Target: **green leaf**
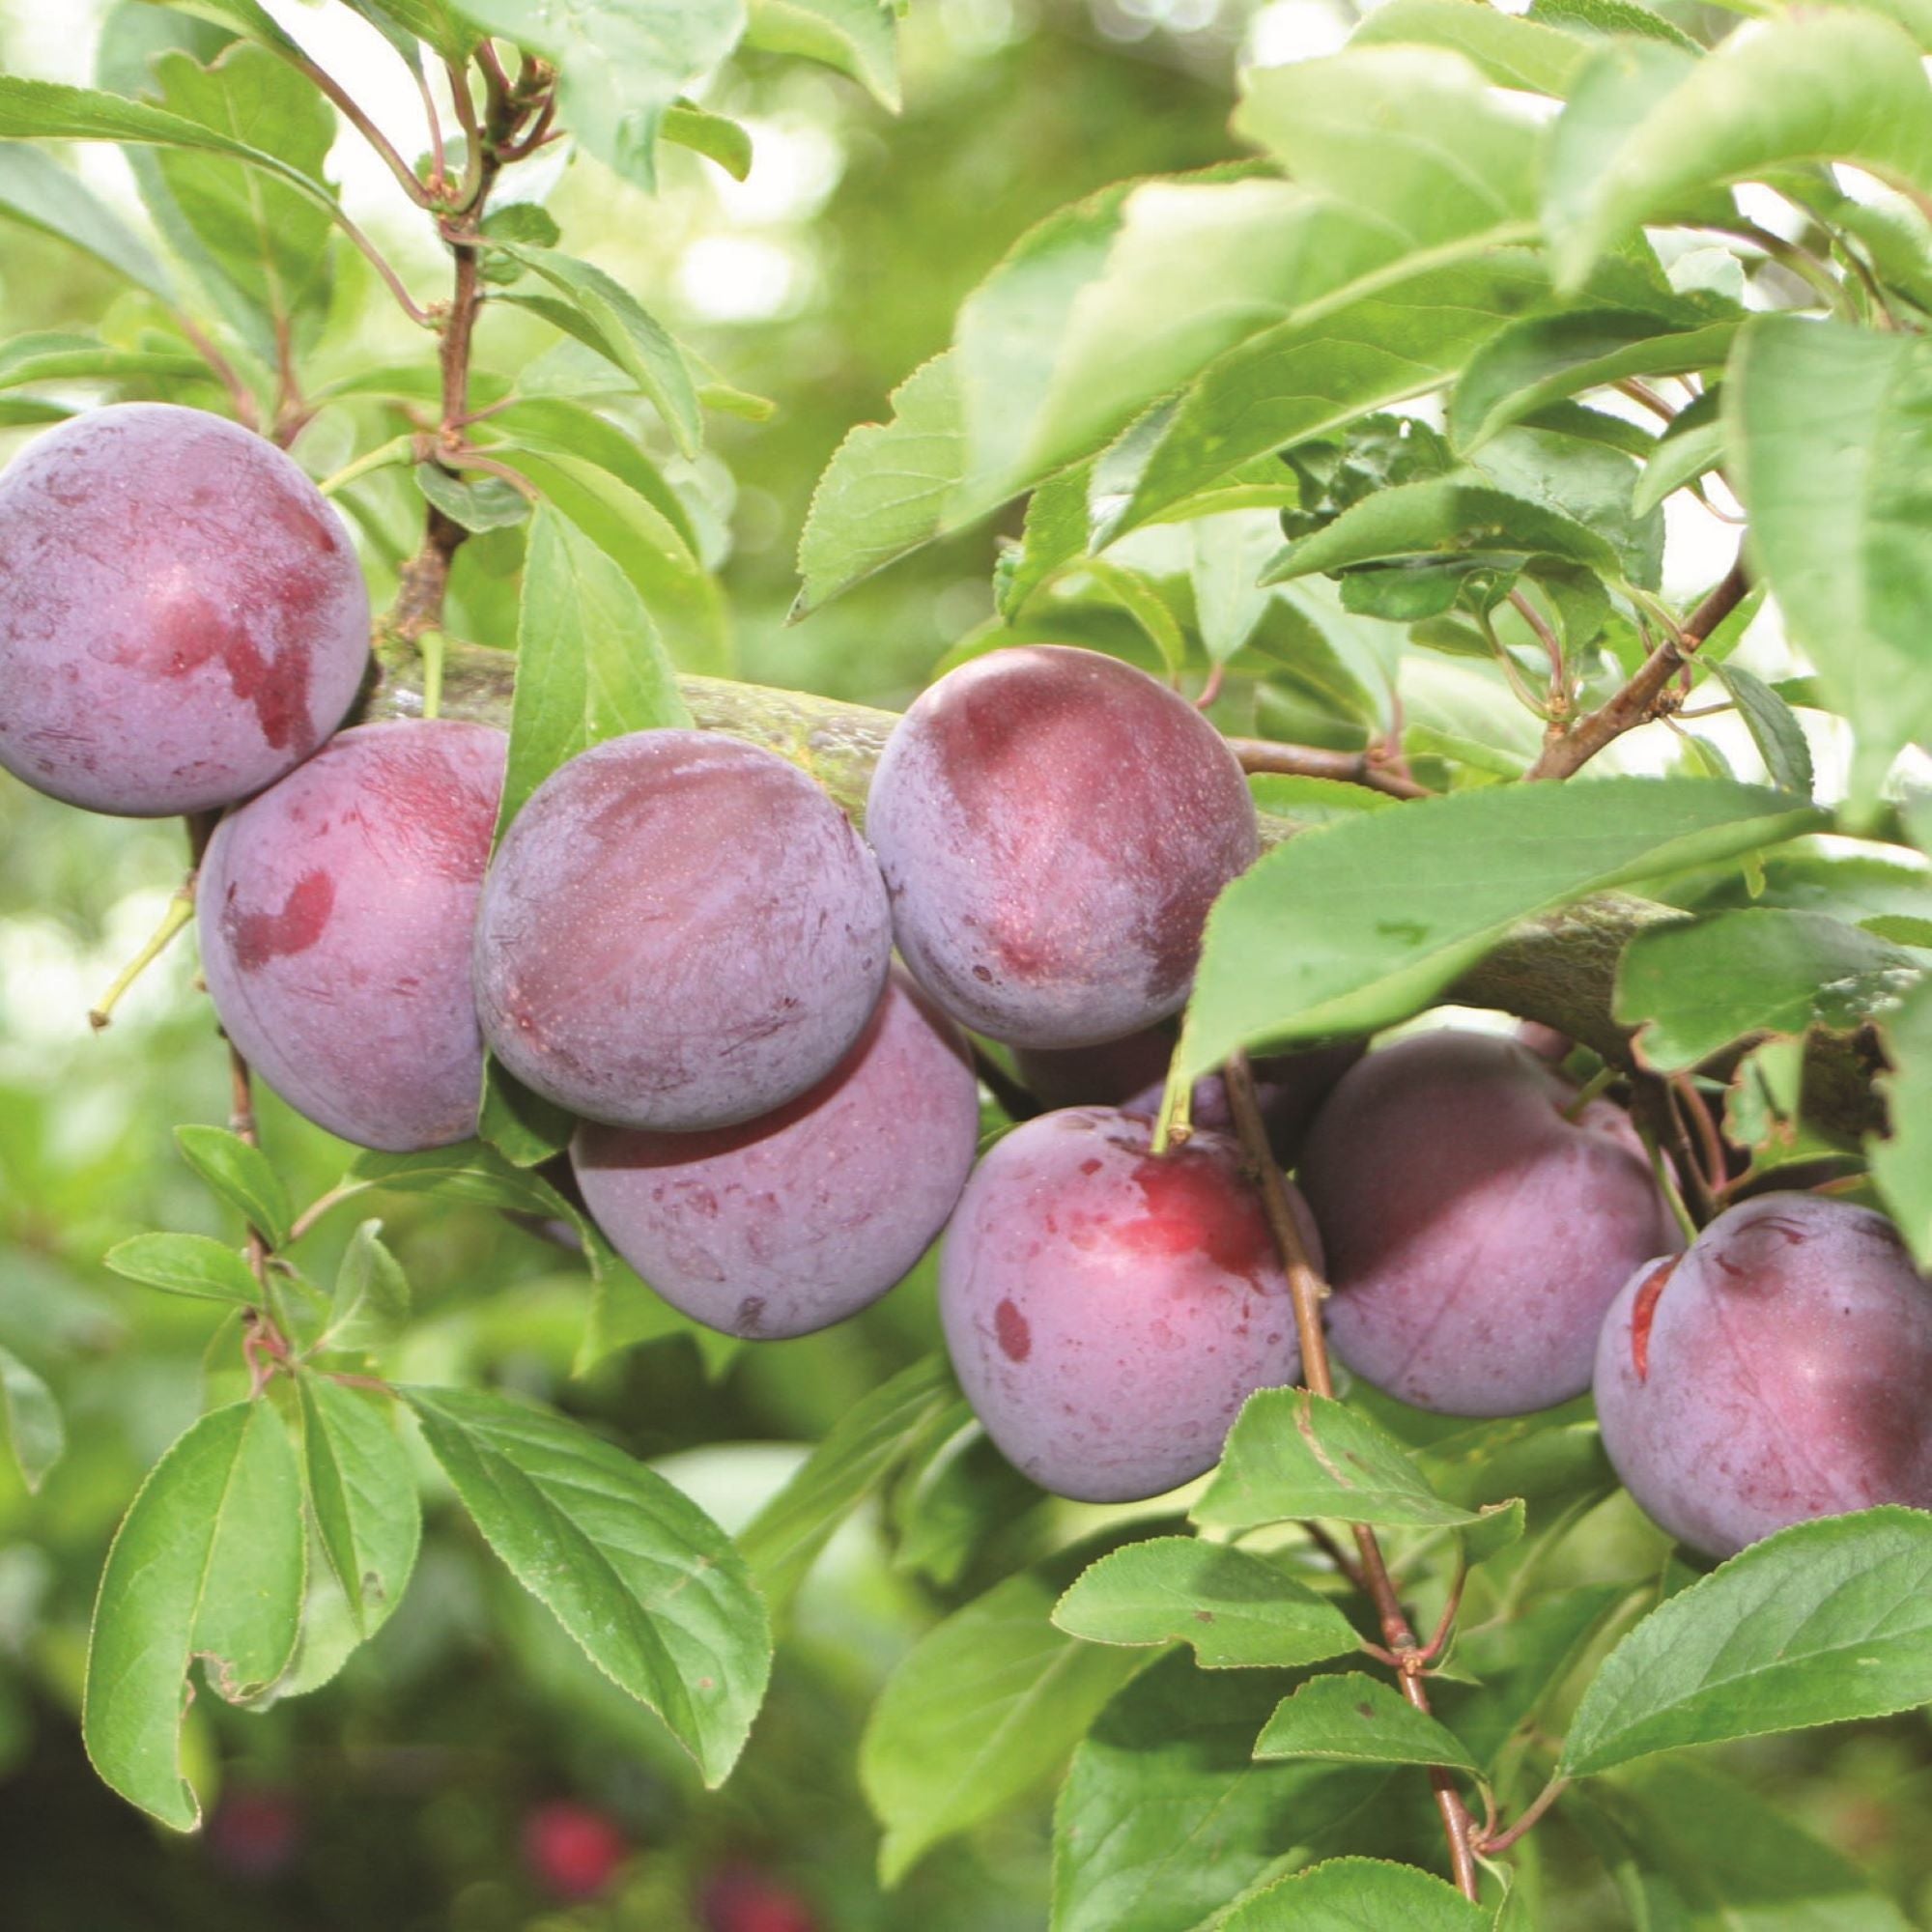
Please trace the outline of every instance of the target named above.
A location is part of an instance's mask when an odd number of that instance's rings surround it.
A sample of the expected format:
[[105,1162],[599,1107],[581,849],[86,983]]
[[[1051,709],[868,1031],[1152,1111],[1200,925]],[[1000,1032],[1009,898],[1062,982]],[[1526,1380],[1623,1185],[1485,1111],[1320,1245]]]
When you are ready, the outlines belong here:
[[797,565],[803,582],[793,615],[802,615],[938,534],[944,526],[947,498],[964,469],[965,440],[956,355],[950,352],[921,366],[891,395],[892,419],[885,425],[862,425],[847,433],[815,488],[800,538]]
[[1606,1658],[1580,1699],[1559,1768],[1569,1777],[1598,1773],[1654,1752],[1889,1714],[1932,1699],[1932,1516],[1887,1507],[1798,1524],[1756,1544],[1662,1605],[1634,1627]]
[[1748,511],[1750,556],[1776,598],[1790,635],[1811,660],[1826,690],[1857,733],[1852,787],[1859,802],[1870,803],[1901,746],[1932,735],[1926,633],[1918,616],[1932,591],[1932,500],[1924,479],[1932,446],[1932,346],[1922,338],[1771,315],[1755,320],[1741,335],[1723,394],[1735,482]]
[[475,532],[513,527],[526,521],[532,512],[530,500],[507,480],[486,473],[469,477],[454,474],[434,463],[419,463],[413,467],[413,478],[424,498],[464,529]]
[[945,1358],[935,1355],[917,1362],[878,1386],[843,1414],[785,1485],[740,1534],[738,1544],[753,1578],[775,1617],[782,1614],[815,1559],[841,1522],[911,1458],[956,1400],[957,1390]]
[[513,701],[509,759],[498,823],[499,834],[549,773],[591,745],[633,730],[689,724],[690,717],[644,604],[622,570],[573,524],[547,504],[540,506],[532,522],[523,583],[516,689]]
[[1776,792],[1715,781],[1605,779],[1575,784],[1497,787],[1410,803],[1396,811],[1366,813],[1275,848],[1223,893],[1213,912],[1177,1061],[1187,1079],[1208,1073],[1238,1046],[1367,1034],[1416,1012],[1481,958],[1520,921],[1595,892],[1737,856],[1824,825],[1824,816]]
[[1711,206],[1711,190],[1801,162],[1849,161],[1904,189],[1932,189],[1932,94],[1910,36],[1889,21],[1848,9],[1783,15],[1696,60],[1652,42],[1624,42],[1600,52],[1573,85],[1570,105],[1552,129],[1545,217],[1560,282],[1576,288],[1598,260],[1642,225],[1683,218]]
[[1594,36],[1625,35],[1660,41],[1693,55],[1703,53],[1703,47],[1681,28],[1637,0],[1535,0],[1526,17]]
[[150,0],[150,4],[162,4],[176,12],[186,14],[228,28],[246,39],[282,53],[299,55],[299,47],[255,0]]
[[[1681,374],[1722,366],[1739,325],[1736,319],[1713,320],[1689,327],[1654,313],[1615,308],[1596,308],[1524,318],[1494,333],[1472,356],[1451,399],[1447,423],[1453,440],[1462,450],[1474,450],[1503,427],[1531,415],[1550,403],[1633,377]],[[1435,4],[1467,9],[1467,0],[1435,0]]]
[[129,1279],[177,1295],[252,1306],[261,1301],[261,1290],[241,1252],[208,1236],[179,1234],[152,1234],[133,1236],[115,1245],[103,1258],[107,1268]]
[[1359,1637],[1346,1617],[1328,1601],[1262,1559],[1238,1548],[1189,1537],[1160,1537],[1131,1544],[1089,1566],[1053,1609],[1055,1626],[1085,1641],[1138,1646],[1184,1642],[1193,1647],[1203,1667],[1301,1666],[1358,1649]]
[[1309,828],[1365,812],[1395,809],[1400,802],[1387,794],[1342,781],[1270,774],[1252,775],[1248,783],[1259,810]]
[[202,1124],[187,1124],[175,1127],[175,1140],[187,1162],[217,1196],[234,1208],[272,1249],[287,1243],[293,1209],[285,1184],[262,1151],[227,1129]]
[[1813,1024],[1845,1031],[1894,1006],[1922,977],[1915,955],[1837,919],[1811,912],[1764,908],[1726,912],[1643,931],[1630,941],[1619,966],[1613,1009],[1619,1023],[1642,1028],[1634,1044],[1647,1065],[1665,1072],[1695,1066],[1728,1045],[1759,1033],[1802,1035]]
[[885,108],[897,113],[901,103],[895,26],[891,13],[876,0],[750,0],[745,44],[762,51],[812,59],[858,80]]
[[328,1319],[317,1347],[344,1350],[364,1350],[389,1337],[407,1321],[411,1302],[410,1289],[402,1267],[380,1238],[381,1220],[360,1222],[350,1240],[336,1274]]
[[1932,980],[1920,984],[1882,1024],[1888,1056],[1893,1070],[1880,1081],[1889,1113],[1887,1136],[1868,1140],[1866,1149],[1871,1176],[1921,1269],[1932,1270]]
[[1309,1757],[1334,1761],[1454,1767],[1473,1772],[1478,1768],[1467,1750],[1444,1725],[1408,1703],[1392,1685],[1358,1671],[1312,1678],[1282,1702],[1269,1719],[1254,1747],[1257,1759]]
[[1271,599],[1259,583],[1262,569],[1277,549],[1278,518],[1265,511],[1241,510],[1193,519],[1186,526],[1192,553],[1190,575],[1198,630],[1210,662],[1223,664],[1250,640]]
[[1351,38],[1350,47],[1393,43],[1444,47],[1460,52],[1498,86],[1562,98],[1590,56],[1589,46],[1571,35],[1487,5],[1471,5],[1468,0],[1390,0],[1368,15]]
[[661,128],[661,138],[687,148],[714,161],[735,180],[742,182],[749,176],[753,162],[752,135],[741,124],[680,99],[667,110]]
[[1451,1528],[1474,1522],[1479,1513],[1453,1505],[1433,1494],[1404,1447],[1364,1413],[1303,1388],[1263,1389],[1247,1400],[1229,1435],[1221,1463],[1192,1511],[1194,1521],[1236,1530],[1313,1517],[1390,1527]]
[[1132,1652],[1082,1643],[1056,1631],[1049,1620],[1055,1593],[1041,1577],[1028,1574],[1010,1577],[932,1629],[891,1673],[870,1715],[861,1747],[860,1776],[867,1797],[886,1831],[879,1855],[882,1883],[895,1885],[930,1846],[993,1815],[1055,1772],[1113,1694],[1146,1661]]
[[0,148],[0,209],[28,225],[71,242],[171,306],[178,298],[171,276],[146,242],[101,202],[79,180],[40,150],[28,147]]
[[304,1375],[299,1381],[307,1492],[319,1536],[362,1639],[374,1635],[398,1605],[414,1566],[420,1540],[421,1514],[414,1477],[384,1398],[347,1387],[327,1378]]
[[574,1210],[560,1193],[540,1176],[518,1169],[494,1150],[476,1141],[416,1153],[364,1152],[356,1156],[349,1171],[348,1180],[395,1191],[433,1193],[446,1200],[551,1218],[574,1219]]
[[1153,645],[1168,675],[1178,677],[1186,661],[1187,645],[1179,621],[1153,582],[1141,573],[1102,557],[1086,558],[1083,573],[1103,597],[1128,614]]
[[629,376],[658,410],[679,449],[687,456],[695,455],[702,440],[700,411],[692,375],[674,340],[624,287],[596,266],[554,251],[516,242],[502,242],[498,247],[556,289],[582,326],[576,333]]
[[477,32],[447,0],[347,0],[354,9],[372,18],[383,15],[432,47],[438,55],[461,67],[467,64],[479,39]]
[[[488,242],[499,244],[517,243],[552,249],[561,238],[561,229],[554,216],[537,202],[517,202],[498,207],[485,216],[481,232]],[[484,281],[500,286],[518,280],[526,270],[523,263],[501,250],[485,252],[480,269]]]
[[486,1539],[514,1576],[550,1609],[595,1664],[621,1689],[656,1712],[696,1759],[708,1786],[721,1783],[741,1751],[769,1677],[771,1643],[766,1613],[741,1558],[716,1524],[663,1477],[565,1420],[486,1392],[415,1386],[397,1391],[414,1410],[430,1447]]
[[45,1381],[10,1350],[0,1347],[0,1415],[24,1483],[30,1493],[38,1492],[43,1478],[65,1452],[66,1435],[62,1414]]
[[1488,1932],[1492,1915],[1463,1898],[1452,1887],[1414,1866],[1352,1857],[1329,1861],[1263,1893],[1225,1919],[1222,1932]]
[[[43,382],[87,381],[126,382],[148,378],[184,382],[213,380],[207,362],[185,354],[119,351],[96,345],[88,349],[30,355],[8,360],[0,380],[0,388],[12,389]],[[22,151],[0,150],[0,164],[13,153]]]
[[1114,1697],[1077,1748],[1056,1806],[1051,1932],[1174,1932],[1209,1923],[1244,1892],[1314,1859],[1376,1800],[1386,1780],[1380,1771],[1347,1771],[1312,1762],[1259,1765],[1251,1757],[1257,1712],[1288,1691],[1293,1676],[1208,1673],[1180,1654],[1158,1662]]
[[[330,272],[329,241],[337,211],[321,171],[337,130],[333,110],[304,75],[262,46],[238,43],[208,68],[182,52],[164,54],[152,69],[165,109],[220,138],[221,153],[163,146],[158,154],[158,173],[183,221],[209,261],[253,306],[283,323],[327,299]],[[252,155],[274,156],[282,172],[295,172],[305,185],[298,188],[265,172]]]
[[200,1656],[209,1687],[232,1702],[251,1695],[279,1676],[296,1648],[304,1583],[305,1556],[298,1461],[281,1417],[268,1402],[243,1402],[202,1416],[157,1462],[140,1488],[110,1548],[94,1614],[81,1721],[87,1752],[101,1777],[124,1797],[176,1831],[192,1830],[201,1808],[181,1769],[179,1750],[184,1681],[191,1660]]
[[1679,429],[1675,427],[1656,442],[1633,496],[1632,509],[1640,516],[1662,503],[1665,497],[1721,465],[1725,456],[1725,427],[1720,421],[1713,420]]
[[1720,657],[1711,661],[1712,673],[1733,700],[1749,732],[1774,785],[1808,800],[1813,793],[1814,772],[1808,742],[1791,707],[1779,693],[1745,668]]
[[653,461],[628,431],[583,403],[564,397],[528,396],[499,411],[493,420],[517,451],[531,449],[555,457],[580,460],[607,472],[642,498],[669,526],[696,566],[698,542],[686,506]]
[[667,109],[697,80],[726,59],[746,28],[744,0],[576,0],[564,7],[548,0],[464,0],[463,13],[477,25],[553,62],[560,70],[560,115],[586,151],[626,179],[647,189],[656,186],[655,145]]

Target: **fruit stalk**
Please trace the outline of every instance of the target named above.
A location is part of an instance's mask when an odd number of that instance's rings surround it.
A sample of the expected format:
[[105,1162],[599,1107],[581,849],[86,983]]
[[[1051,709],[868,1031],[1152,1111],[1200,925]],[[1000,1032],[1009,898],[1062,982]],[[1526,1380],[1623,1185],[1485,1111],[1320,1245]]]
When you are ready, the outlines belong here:
[[[1311,1261],[1297,1227],[1280,1168],[1274,1159],[1247,1057],[1238,1053],[1230,1060],[1223,1076],[1237,1135],[1248,1161],[1290,1285],[1301,1351],[1304,1384],[1315,1393],[1332,1400],[1334,1389],[1321,1310],[1327,1291]],[[1431,1709],[1423,1676],[1427,1657],[1397,1593],[1373,1528],[1350,1523],[1363,1583],[1375,1607],[1387,1648],[1395,1656],[1402,1693],[1417,1711],[1427,1715]],[[1474,1826],[1452,1772],[1436,1766],[1430,1773],[1456,1885],[1473,1902],[1479,1895],[1479,1882],[1473,1848]]]

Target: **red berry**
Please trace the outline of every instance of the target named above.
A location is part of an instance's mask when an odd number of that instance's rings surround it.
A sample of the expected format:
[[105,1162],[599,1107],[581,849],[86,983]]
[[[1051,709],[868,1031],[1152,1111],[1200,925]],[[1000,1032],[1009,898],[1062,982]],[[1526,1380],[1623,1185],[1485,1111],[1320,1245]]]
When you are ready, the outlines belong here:
[[525,1816],[522,1833],[525,1862],[539,1886],[560,1902],[580,1902],[598,1897],[608,1889],[629,1848],[619,1828],[602,1812],[568,1799],[537,1805]]

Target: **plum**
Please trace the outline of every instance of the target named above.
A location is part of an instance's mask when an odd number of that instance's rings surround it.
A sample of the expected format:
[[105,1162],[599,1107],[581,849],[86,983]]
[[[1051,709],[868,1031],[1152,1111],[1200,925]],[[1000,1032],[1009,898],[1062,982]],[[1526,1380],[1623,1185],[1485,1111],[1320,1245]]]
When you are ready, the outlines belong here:
[[297,465],[271,443],[217,416],[171,405],[128,403],[80,415],[43,436],[0,476],[0,765],[45,794],[98,811],[137,817],[185,813],[225,806],[255,793],[298,765],[323,743],[353,702],[368,659],[368,594],[345,526]]
[[1292,1298],[1261,1206],[1231,1138],[1205,1131],[1158,1159],[1150,1153],[1150,1122],[1110,1109],[1080,1107],[1041,1116],[1012,1130],[985,1155],[956,1208],[941,1253],[940,1309],[951,1356],[968,1399],[999,1449],[1024,1473],[1049,1490],[1082,1501],[1124,1501],[1159,1494],[1211,1468],[1241,1403],[1257,1389],[1293,1382],[1300,1370]]
[[895,972],[864,1034],[833,1074],[776,1112],[738,1125],[687,1134],[646,1133],[596,1125],[582,1126],[573,1147],[573,1166],[587,1208],[615,1247],[659,1293],[693,1319],[726,1333],[762,1340],[806,1334],[845,1319],[883,1295],[912,1268],[950,1216],[972,1167],[979,1134],[978,1085],[965,1037],[907,979]]
[[[1308,1128],[1332,1089],[1366,1051],[1363,1042],[1347,1042],[1255,1060],[1252,1065],[1257,1099],[1274,1156],[1286,1168],[1293,1168],[1300,1157]],[[1235,1132],[1232,1107],[1221,1076],[1211,1074],[1194,1082],[1189,1116],[1194,1126]],[[1158,1080],[1120,1103],[1123,1111],[1151,1116],[1158,1114],[1165,1080]]]
[[609,1124],[680,1133],[732,1124],[772,1112],[825,1078],[853,1046],[880,997],[890,962],[890,911],[876,864],[843,814],[806,775],[774,753],[713,732],[654,729],[608,740],[565,763],[536,789],[504,837],[484,887],[473,960],[479,1013],[491,1048],[518,1079],[573,1113]]
[[196,897],[204,975],[223,1027],[239,1051],[294,1108],[335,1134],[364,1147],[405,1152],[457,1142],[473,1133],[483,1076],[483,1049],[469,972],[473,926],[503,780],[507,739],[499,730],[452,720],[356,726],[219,824],[202,865]]
[[1022,1085],[1048,1110],[1083,1105],[1116,1106],[1162,1083],[1175,1046],[1176,1028],[1166,1022],[1093,1045],[1061,1049],[1017,1048],[1013,1054],[1014,1068]]
[[714,1874],[704,1888],[700,1902],[700,1914],[705,1932],[816,1932],[817,1922],[808,1905],[797,1892],[774,1877],[748,1866],[734,1865]]
[[1026,1048],[1069,1048],[1099,1043],[1151,1025],[1185,1003],[1208,912],[1218,892],[1258,855],[1257,814],[1237,761],[1210,724],[1179,695],[1124,663],[1075,647],[1027,646],[997,651],[953,670],[916,700],[890,736],[871,781],[867,824],[893,899],[895,939],[909,968],[957,1020],[996,1039]]
[[1519,1040],[1446,1029],[1414,1036],[1371,1056],[1343,1077],[1314,1121],[1297,1175],[1326,1244],[1333,1290],[1326,1320],[1336,1353],[1354,1374],[1417,1406],[1455,1415],[1496,1416],[1528,1412],[1572,1398],[1587,1388],[1602,1317],[1634,1265],[1683,1245],[1634,1126],[1612,1102],[1593,1098],[1570,1120],[1576,1090]]
[[1846,1202],[1795,1193],[1759,1195],[1719,1215],[1681,1257],[1657,1259],[1632,1274],[1604,1321],[1596,1364],[1595,1396],[1605,1451],[1635,1501],[1663,1528],[1708,1556],[1724,1557],[1778,1528],[1805,1520],[1891,1502],[1932,1509],[1932,1285],[1916,1270],[1894,1227],[1881,1214]]
[[598,1898],[610,1889],[629,1853],[628,1841],[620,1826],[606,1812],[574,1800],[561,1799],[534,1805],[523,1818],[521,1833],[524,1859],[530,1875],[544,1891],[560,1902],[578,1904]]

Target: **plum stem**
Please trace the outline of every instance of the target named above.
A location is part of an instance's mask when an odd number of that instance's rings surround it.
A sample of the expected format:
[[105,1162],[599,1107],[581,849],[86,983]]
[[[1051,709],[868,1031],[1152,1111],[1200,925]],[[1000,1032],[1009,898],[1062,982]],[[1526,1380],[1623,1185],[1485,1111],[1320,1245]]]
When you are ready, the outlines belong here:
[[1655,1133],[1644,1123],[1638,1122],[1638,1131],[1649,1155],[1656,1179],[1673,1216],[1688,1242],[1695,1242],[1699,1230],[1686,1204]]
[[[1238,1138],[1253,1177],[1291,1291],[1307,1389],[1333,1400],[1334,1384],[1321,1320],[1321,1304],[1328,1289],[1314,1265],[1298,1228],[1282,1171],[1274,1159],[1248,1058],[1238,1051],[1227,1062],[1223,1076]],[[1451,1593],[1451,1614],[1427,1650],[1420,1645],[1398,1595],[1374,1530],[1364,1523],[1349,1525],[1357,1548],[1362,1583],[1375,1606],[1387,1649],[1395,1657],[1399,1688],[1411,1706],[1426,1716],[1431,1709],[1423,1676],[1427,1660],[1446,1640],[1461,1586]],[[1479,1896],[1473,1823],[1452,1772],[1436,1766],[1429,1774],[1444,1831],[1453,1877],[1463,1894],[1474,1902]]]
[[369,1190],[373,1183],[366,1180],[346,1179],[326,1191],[297,1217],[291,1226],[286,1245],[293,1246],[317,1225],[327,1213],[342,1203]]
[[109,1027],[114,1007],[149,965],[162,954],[180,931],[190,922],[194,914],[196,874],[191,870],[171,897],[156,929],[120,973],[87,1016],[90,1027],[98,1032]]
[[1230,737],[1226,741],[1246,773],[1320,778],[1356,784],[1399,799],[1411,800],[1431,796],[1430,790],[1388,762],[1377,759],[1368,750],[1356,753],[1260,739]]
[[1308,1539],[1328,1557],[1338,1573],[1360,1594],[1368,1595],[1367,1582],[1359,1568],[1331,1535],[1317,1522],[1307,1521],[1300,1524]]

